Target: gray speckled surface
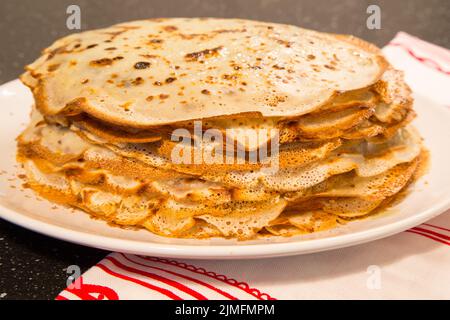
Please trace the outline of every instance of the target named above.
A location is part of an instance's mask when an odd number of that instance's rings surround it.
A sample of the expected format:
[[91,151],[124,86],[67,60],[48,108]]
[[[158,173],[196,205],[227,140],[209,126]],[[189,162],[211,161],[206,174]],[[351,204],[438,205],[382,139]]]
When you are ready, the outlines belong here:
[[[23,66],[32,61],[39,55],[40,50],[56,39],[72,32],[66,28],[66,9],[69,4],[79,4],[82,12],[82,30],[103,27],[116,23],[129,20],[153,17],[186,16],[206,16],[247,18],[293,24],[308,28],[330,32],[354,34],[383,47],[398,31],[402,30],[444,47],[450,48],[450,0],[388,0],[384,1],[338,0],[231,0],[224,1],[190,0],[171,0],[159,1],[137,0],[2,0],[0,3],[0,42],[2,46],[0,53],[0,84],[15,79],[22,71]],[[103,257],[105,252],[58,241],[26,230],[0,220],[0,299],[53,299],[65,285],[67,275],[64,269],[70,265],[77,264],[84,270]],[[377,4],[381,7],[382,17],[382,30],[367,30],[366,25],[366,9],[369,4]]]

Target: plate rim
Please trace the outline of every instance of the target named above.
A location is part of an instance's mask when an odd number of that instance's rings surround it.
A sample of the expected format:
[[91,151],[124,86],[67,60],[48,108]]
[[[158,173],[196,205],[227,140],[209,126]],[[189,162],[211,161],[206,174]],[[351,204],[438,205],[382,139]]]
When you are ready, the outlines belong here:
[[[35,219],[7,207],[0,203],[0,218],[22,227],[53,238],[90,247],[111,251],[117,251],[126,253],[169,258],[206,259],[228,260],[233,259],[255,259],[298,255],[331,250],[357,245],[383,238],[399,233],[433,218],[450,209],[450,197],[437,203],[425,210],[406,218],[383,225],[378,226],[365,230],[323,238],[286,242],[228,245],[203,245],[160,243],[110,237],[67,228]],[[450,120],[450,111],[436,103],[429,109],[440,112]],[[11,86],[21,85],[20,80],[16,79],[0,85],[0,89]]]

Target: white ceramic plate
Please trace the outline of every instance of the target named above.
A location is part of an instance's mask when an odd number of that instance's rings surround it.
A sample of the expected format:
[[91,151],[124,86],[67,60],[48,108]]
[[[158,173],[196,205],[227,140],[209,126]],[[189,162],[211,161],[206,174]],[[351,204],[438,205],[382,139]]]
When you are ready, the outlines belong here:
[[441,213],[450,208],[450,112],[445,107],[434,104],[421,97],[416,97],[415,108],[419,116],[415,123],[425,140],[426,145],[431,153],[431,166],[429,172],[413,186],[413,190],[404,201],[384,214],[363,220],[350,223],[337,229],[304,236],[246,241],[241,242],[221,239],[201,240],[170,239],[154,235],[147,231],[133,231],[108,226],[105,222],[91,219],[87,213],[55,205],[37,197],[32,191],[21,188],[22,181],[17,176],[21,171],[15,160],[16,148],[15,138],[27,124],[33,96],[17,79],[0,87],[0,217],[16,224],[49,236],[76,243],[108,250],[147,255],[201,259],[232,259],[255,258],[294,255],[321,251],[359,244],[391,235],[415,226]]

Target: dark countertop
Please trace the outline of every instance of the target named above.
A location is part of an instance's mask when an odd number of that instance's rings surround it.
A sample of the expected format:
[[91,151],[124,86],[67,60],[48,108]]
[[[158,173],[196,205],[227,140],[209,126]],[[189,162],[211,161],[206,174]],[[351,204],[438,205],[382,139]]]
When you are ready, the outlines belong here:
[[[293,24],[312,29],[331,32],[353,34],[381,46],[387,43],[400,29],[426,40],[450,48],[450,1],[444,0],[361,1],[357,0],[247,0],[208,1],[204,0],[169,0],[163,1],[125,0],[1,0],[0,5],[0,33],[2,48],[0,52],[0,84],[15,79],[21,73],[23,66],[37,58],[41,50],[57,38],[72,32],[66,28],[66,7],[71,4],[77,4],[81,7],[82,30],[104,27],[118,22],[153,17],[194,16],[237,17]],[[60,241],[32,232],[0,220],[0,299],[53,299],[65,286],[67,275],[65,269],[70,265],[78,265],[84,271],[105,256],[106,252]],[[371,4],[378,4],[381,9],[381,30],[369,30],[366,26],[366,9]]]

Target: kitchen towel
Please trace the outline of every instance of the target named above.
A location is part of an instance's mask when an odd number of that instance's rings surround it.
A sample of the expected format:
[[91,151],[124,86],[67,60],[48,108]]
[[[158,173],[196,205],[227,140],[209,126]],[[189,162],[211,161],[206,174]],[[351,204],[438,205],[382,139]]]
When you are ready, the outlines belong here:
[[[79,299],[252,299],[262,300],[281,299],[450,299],[450,211],[419,226],[390,237],[357,246],[313,254],[271,259],[225,261],[215,260],[191,260],[149,257],[118,253],[112,253],[90,269],[57,296],[56,300]],[[406,81],[416,93],[426,97],[445,107],[450,108],[450,51],[426,42],[401,31],[383,50],[387,58],[397,69],[404,70]]]

